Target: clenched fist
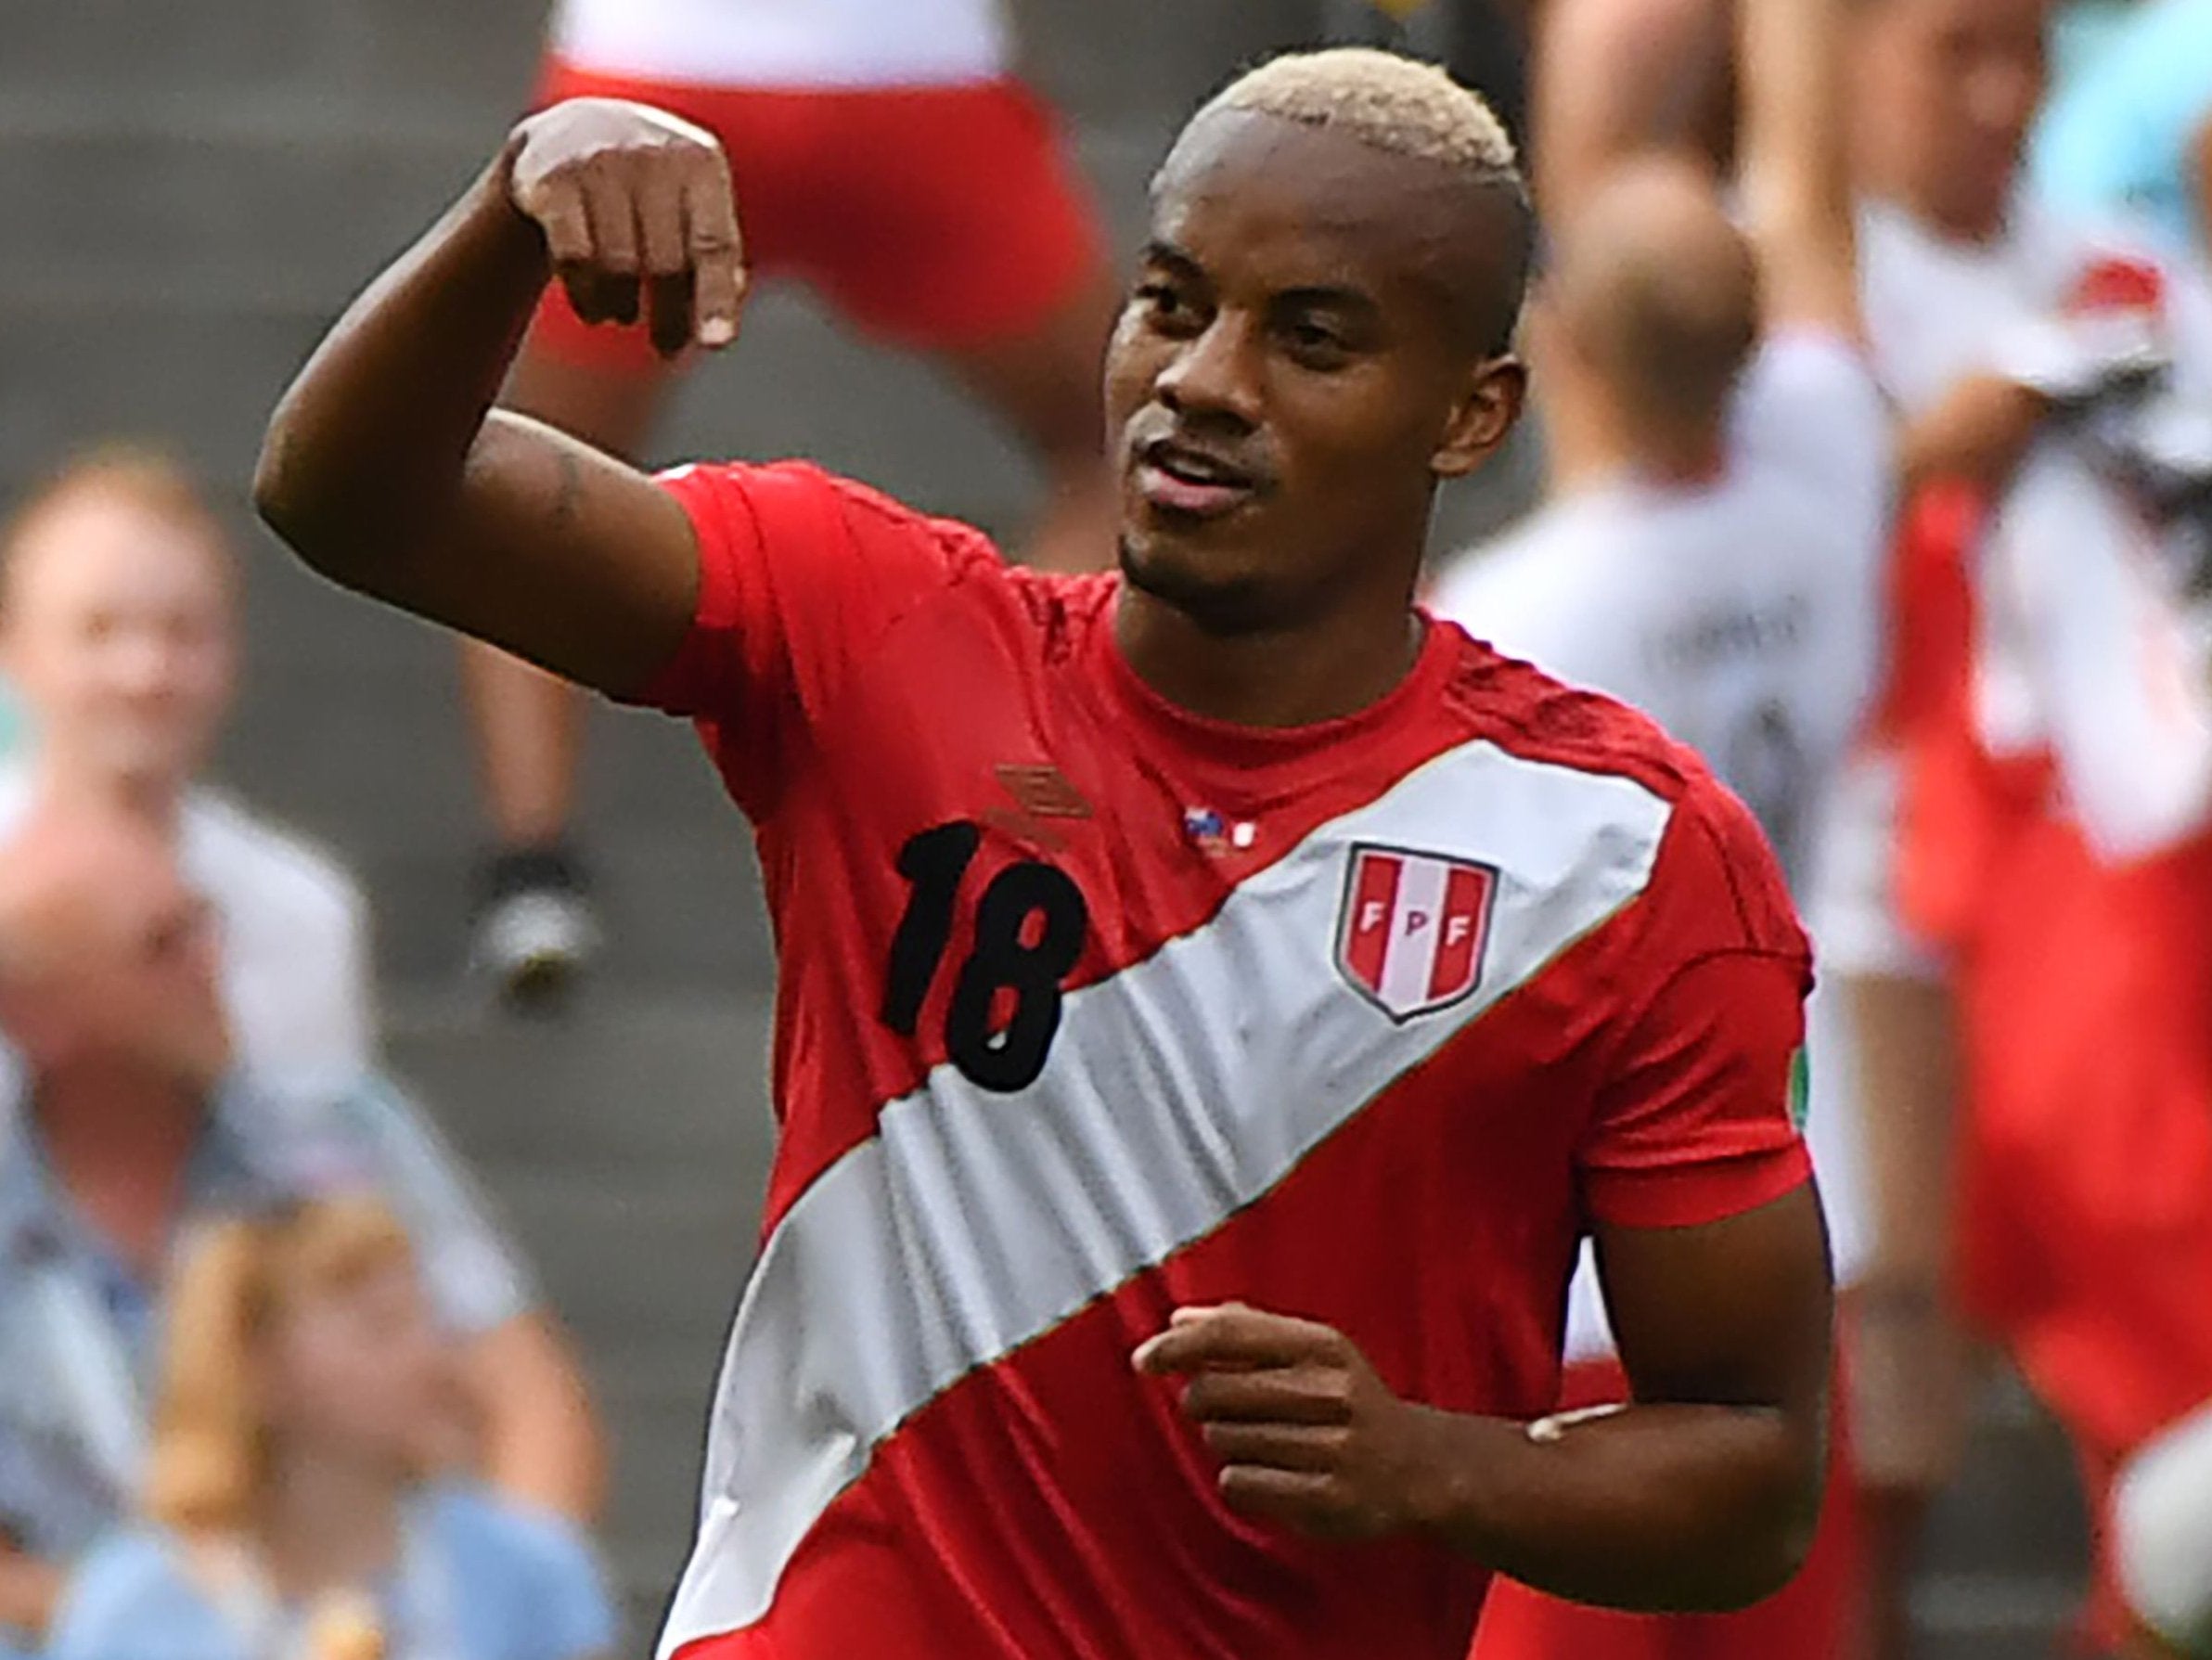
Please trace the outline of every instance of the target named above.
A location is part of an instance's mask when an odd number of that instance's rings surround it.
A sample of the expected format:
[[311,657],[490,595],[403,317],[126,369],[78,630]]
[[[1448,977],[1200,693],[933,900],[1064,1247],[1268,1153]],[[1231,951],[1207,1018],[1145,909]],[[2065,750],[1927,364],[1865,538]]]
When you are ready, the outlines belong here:
[[746,278],[731,182],[725,156],[714,135],[686,121],[641,104],[608,98],[579,98],[554,105],[522,122],[509,138],[507,165],[508,192],[516,208],[542,229],[557,276],[585,321],[630,324],[646,315],[656,349],[672,355],[692,341],[708,347],[726,346],[735,336]]
[[1434,1473],[1425,1436],[1429,1410],[1395,1396],[1350,1339],[1328,1326],[1233,1304],[1176,1310],[1169,1327],[1138,1348],[1132,1361],[1141,1374],[1187,1379],[1180,1404],[1221,1464],[1220,1491],[1230,1509],[1249,1517],[1276,1521],[1321,1538],[1364,1542],[1416,1527],[1422,1516],[1418,1493]]

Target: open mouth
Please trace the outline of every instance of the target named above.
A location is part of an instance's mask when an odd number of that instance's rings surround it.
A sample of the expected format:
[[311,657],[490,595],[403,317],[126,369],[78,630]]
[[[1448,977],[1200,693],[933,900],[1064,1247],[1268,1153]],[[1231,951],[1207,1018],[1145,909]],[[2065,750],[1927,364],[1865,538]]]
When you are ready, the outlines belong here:
[[1197,518],[1218,518],[1241,507],[1256,494],[1260,483],[1253,473],[1222,457],[1172,441],[1163,440],[1145,445],[1138,454],[1137,478],[1140,493],[1153,508]]

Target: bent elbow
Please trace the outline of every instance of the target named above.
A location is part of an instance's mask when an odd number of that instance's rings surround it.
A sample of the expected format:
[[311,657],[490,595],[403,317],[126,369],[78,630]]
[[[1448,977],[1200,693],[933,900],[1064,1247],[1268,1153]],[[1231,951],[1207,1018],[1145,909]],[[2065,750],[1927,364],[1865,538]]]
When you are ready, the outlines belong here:
[[321,575],[347,586],[360,586],[358,557],[367,511],[344,502],[311,453],[312,449],[289,414],[288,402],[277,407],[265,432],[251,481],[251,501],[258,517],[302,562]]
[[286,405],[279,404],[265,431],[251,482],[251,502],[258,516],[281,541],[312,567],[323,568],[317,553],[323,543],[316,534],[317,516],[313,508],[313,495],[299,460]]
[[1816,1541],[1824,1495],[1824,1481],[1817,1476],[1807,1486],[1793,1492],[1726,1555],[1695,1607],[1678,1610],[1684,1613],[1732,1614],[1767,1601],[1786,1589],[1805,1567]]

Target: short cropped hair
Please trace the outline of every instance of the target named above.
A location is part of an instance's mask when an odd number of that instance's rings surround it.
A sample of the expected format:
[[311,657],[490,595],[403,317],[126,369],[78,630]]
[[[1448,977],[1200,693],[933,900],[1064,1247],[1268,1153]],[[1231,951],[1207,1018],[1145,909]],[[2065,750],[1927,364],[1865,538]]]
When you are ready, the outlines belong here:
[[1192,122],[1221,112],[1256,113],[1342,134],[1377,150],[1440,164],[1459,174],[1475,191],[1503,206],[1506,235],[1503,316],[1486,314],[1482,332],[1499,351],[1509,345],[1526,284],[1535,239],[1534,214],[1512,140],[1497,114],[1482,96],[1458,83],[1439,66],[1374,47],[1343,46],[1280,55],[1240,75],[1201,109]]
[[102,497],[122,501],[153,518],[185,530],[219,553],[228,554],[229,539],[189,470],[165,449],[135,443],[114,443],[92,447],[66,459],[32,490],[0,525],[0,603],[6,598],[8,573],[19,549],[47,519],[82,500]]

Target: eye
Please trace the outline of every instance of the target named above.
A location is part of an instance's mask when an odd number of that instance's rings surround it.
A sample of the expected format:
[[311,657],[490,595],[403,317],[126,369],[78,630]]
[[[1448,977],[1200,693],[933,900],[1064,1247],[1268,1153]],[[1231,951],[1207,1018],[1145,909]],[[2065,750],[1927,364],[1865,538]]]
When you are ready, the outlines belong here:
[[1173,283],[1155,278],[1141,282],[1133,290],[1132,302],[1144,312],[1155,326],[1168,329],[1176,329],[1192,326],[1196,321],[1194,309]]
[[1293,358],[1305,367],[1318,369],[1340,367],[1349,355],[1349,344],[1341,333],[1326,323],[1306,317],[1291,322],[1283,328],[1283,337]]

